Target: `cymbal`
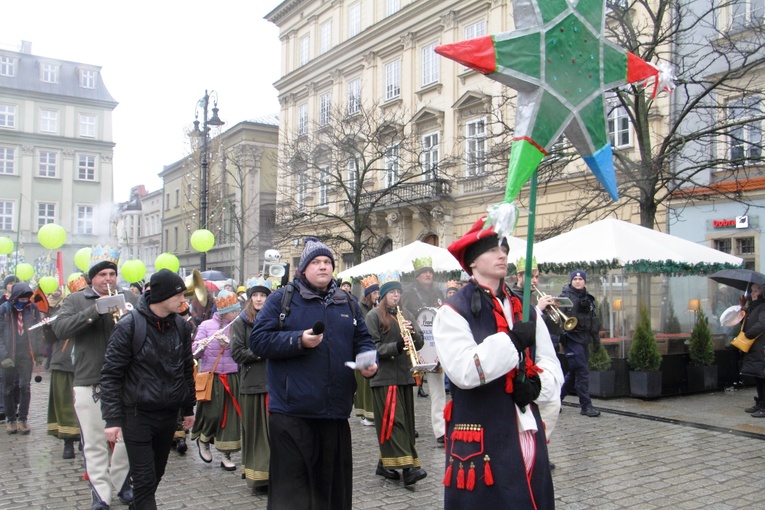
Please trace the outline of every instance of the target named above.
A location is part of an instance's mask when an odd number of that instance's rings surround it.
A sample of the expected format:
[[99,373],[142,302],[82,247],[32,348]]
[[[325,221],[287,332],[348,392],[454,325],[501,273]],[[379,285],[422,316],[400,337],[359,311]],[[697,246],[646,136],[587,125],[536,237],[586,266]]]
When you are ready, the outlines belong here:
[[744,318],[744,313],[740,305],[733,305],[725,310],[720,317],[720,322],[721,326],[728,327],[734,326],[740,322]]

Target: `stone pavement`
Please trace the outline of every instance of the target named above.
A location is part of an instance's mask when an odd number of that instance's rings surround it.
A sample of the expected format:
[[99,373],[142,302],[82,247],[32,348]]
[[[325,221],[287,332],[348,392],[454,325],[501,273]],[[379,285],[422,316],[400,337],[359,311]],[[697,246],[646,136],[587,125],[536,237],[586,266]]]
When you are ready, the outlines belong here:
[[[765,480],[765,419],[753,419],[741,410],[752,404],[753,388],[647,401],[631,399],[595,400],[595,405],[604,412],[598,419],[580,416],[574,397],[568,397],[550,445],[550,457],[557,466],[554,475],[557,509],[713,509],[764,508]],[[88,509],[90,501],[87,485],[82,479],[82,458],[79,452],[74,460],[61,459],[63,443],[45,435],[48,383],[47,373],[40,384],[32,383],[31,436],[0,434],[0,509]],[[400,482],[390,482],[374,475],[377,453],[374,429],[351,419],[354,442],[354,509],[409,509],[428,510],[442,508],[443,456],[430,430],[429,399],[416,397],[417,427],[420,433],[418,452],[429,477],[406,489]],[[266,496],[252,495],[239,474],[220,470],[218,457],[209,465],[199,460],[195,444],[190,444],[189,453],[182,458],[172,451],[166,474],[158,489],[158,504],[164,509],[266,508]],[[113,509],[128,508],[115,501]]]

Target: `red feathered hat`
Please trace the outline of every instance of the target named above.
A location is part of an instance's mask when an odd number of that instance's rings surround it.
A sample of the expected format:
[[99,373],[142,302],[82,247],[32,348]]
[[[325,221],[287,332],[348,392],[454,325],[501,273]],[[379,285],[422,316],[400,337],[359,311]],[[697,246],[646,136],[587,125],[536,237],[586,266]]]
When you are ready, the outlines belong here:
[[488,216],[484,215],[477,220],[469,230],[461,238],[454,242],[448,247],[448,251],[457,259],[462,267],[468,274],[472,276],[471,263],[480,255],[498,244],[498,237],[492,226],[484,228]]

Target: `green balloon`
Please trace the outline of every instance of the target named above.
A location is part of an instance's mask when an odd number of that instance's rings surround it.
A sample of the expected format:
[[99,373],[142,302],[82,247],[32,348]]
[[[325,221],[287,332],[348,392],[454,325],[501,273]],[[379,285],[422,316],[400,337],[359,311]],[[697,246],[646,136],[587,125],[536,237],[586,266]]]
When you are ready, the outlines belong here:
[[51,276],[44,276],[38,281],[38,285],[42,291],[46,294],[50,294],[54,292],[58,289],[59,285],[58,286],[58,281],[55,277]]
[[161,253],[155,260],[155,267],[157,271],[161,269],[168,269],[173,272],[177,272],[180,267],[180,263],[177,257],[170,253]]
[[64,228],[54,223],[49,223],[40,228],[37,235],[39,243],[44,247],[50,250],[56,249],[62,246],[66,240],[66,232]]
[[146,276],[146,266],[141,260],[135,259],[131,259],[124,262],[120,272],[125,281],[132,284],[141,280]]
[[10,238],[6,237],[0,237],[0,254],[6,255],[11,253],[14,248],[14,243]]
[[27,281],[31,279],[34,275],[34,268],[31,264],[25,263],[20,263],[16,265],[15,271],[15,275],[22,281]]
[[91,248],[87,247],[86,248],[82,248],[76,252],[74,258],[74,262],[77,268],[84,272],[88,271],[90,267],[91,252]]
[[215,240],[213,233],[208,230],[204,229],[200,229],[195,231],[192,235],[190,239],[190,244],[196,251],[201,252],[207,252],[214,246]]

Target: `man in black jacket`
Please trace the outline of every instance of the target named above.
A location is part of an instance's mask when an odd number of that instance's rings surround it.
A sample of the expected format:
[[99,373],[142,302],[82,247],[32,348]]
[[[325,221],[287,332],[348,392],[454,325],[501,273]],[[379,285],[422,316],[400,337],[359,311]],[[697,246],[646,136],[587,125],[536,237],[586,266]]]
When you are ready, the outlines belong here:
[[164,268],[151,276],[151,290],[142,296],[138,303],[137,310],[119,321],[115,327],[107,347],[101,378],[101,412],[106,425],[105,432],[107,441],[116,443],[124,440],[130,463],[134,497],[133,508],[137,510],[156,509],[155,493],[165,469],[175,430],[178,411],[182,411],[184,429],[190,429],[194,422],[193,408],[195,400],[191,343],[191,329],[185,321],[176,321],[176,314],[180,311],[186,286],[180,276]]

